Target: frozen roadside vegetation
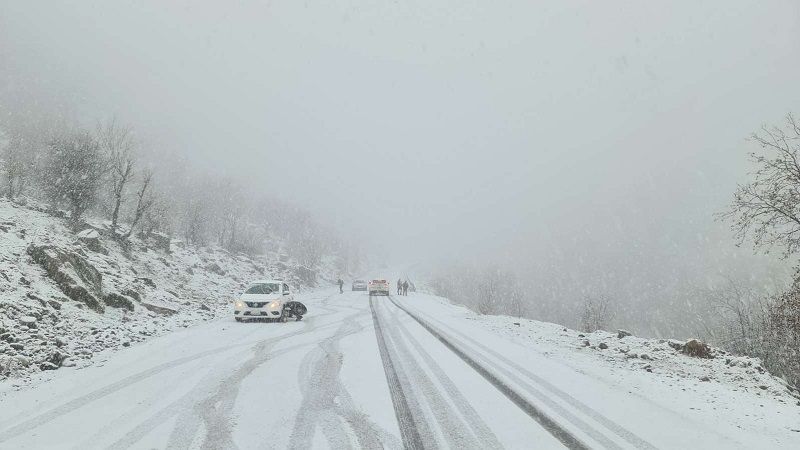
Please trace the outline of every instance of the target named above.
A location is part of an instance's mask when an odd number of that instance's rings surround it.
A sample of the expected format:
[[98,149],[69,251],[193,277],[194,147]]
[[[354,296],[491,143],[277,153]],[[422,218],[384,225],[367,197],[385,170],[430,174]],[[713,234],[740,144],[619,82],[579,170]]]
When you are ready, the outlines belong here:
[[[800,394],[784,381],[765,370],[758,359],[734,356],[719,348],[687,345],[687,341],[639,338],[621,330],[614,333],[603,331],[584,333],[555,324],[500,315],[482,315],[441,297],[425,296],[425,304],[414,300],[414,305],[436,319],[476,336],[482,336],[482,332],[494,337],[491,342],[511,342],[552,362],[567,367],[617,391],[630,393],[719,431],[741,432],[763,437],[774,444],[800,440]],[[696,349],[702,357],[689,355]]]
[[103,236],[108,224],[89,220],[82,231],[74,233],[59,219],[42,211],[33,203],[22,206],[0,199],[0,349],[0,380],[10,379],[10,388],[31,383],[32,375],[46,372],[35,380],[47,380],[49,372],[64,367],[82,368],[97,363],[100,353],[128,346],[157,335],[229,314],[231,299],[256,278],[283,278],[297,287],[313,286],[316,279],[331,278],[329,273],[315,273],[276,253],[252,257],[215,247],[186,246],[165,236],[145,241],[132,236],[126,250],[115,240]]

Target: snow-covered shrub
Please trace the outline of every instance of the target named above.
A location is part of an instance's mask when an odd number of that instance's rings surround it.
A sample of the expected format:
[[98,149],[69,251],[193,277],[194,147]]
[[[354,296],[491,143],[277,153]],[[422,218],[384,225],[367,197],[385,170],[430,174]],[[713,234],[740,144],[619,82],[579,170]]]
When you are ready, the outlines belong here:
[[461,304],[481,314],[494,315],[502,314],[520,317],[526,314],[528,300],[525,296],[513,273],[492,265],[484,267],[465,265],[451,267],[440,272],[430,283],[432,289],[435,294],[444,297]]
[[77,227],[84,213],[96,204],[100,184],[106,172],[107,164],[103,157],[98,143],[89,133],[80,131],[65,134],[51,142],[47,155],[45,170],[41,175],[43,185],[50,201],[57,205],[64,205],[69,209],[71,223]]
[[609,330],[610,323],[613,318],[613,314],[610,302],[608,298],[604,296],[586,296],[584,299],[580,322],[581,330],[589,333],[601,330]]

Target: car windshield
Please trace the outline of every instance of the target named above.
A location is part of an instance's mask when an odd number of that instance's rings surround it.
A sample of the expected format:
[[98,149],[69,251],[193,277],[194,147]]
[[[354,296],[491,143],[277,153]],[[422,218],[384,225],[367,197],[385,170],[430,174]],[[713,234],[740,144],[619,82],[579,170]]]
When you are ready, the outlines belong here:
[[263,295],[276,293],[280,291],[280,285],[276,283],[259,283],[251,286],[246,292],[246,294]]

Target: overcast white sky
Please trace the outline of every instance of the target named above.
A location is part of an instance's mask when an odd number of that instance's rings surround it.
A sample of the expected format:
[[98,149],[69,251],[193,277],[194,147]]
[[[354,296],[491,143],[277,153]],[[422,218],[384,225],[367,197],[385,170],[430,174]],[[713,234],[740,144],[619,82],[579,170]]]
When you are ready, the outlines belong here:
[[714,234],[711,213],[722,208],[745,173],[746,136],[763,123],[775,123],[800,105],[800,4],[795,0],[753,1],[385,1],[381,0],[311,1],[30,1],[0,0],[0,64],[19,79],[37,79],[38,89],[76,99],[89,122],[114,113],[164,146],[188,151],[201,166],[231,174],[281,197],[300,203],[343,228],[406,253],[405,257],[474,253],[534,260],[543,252],[624,247],[635,239],[637,252],[699,251]]

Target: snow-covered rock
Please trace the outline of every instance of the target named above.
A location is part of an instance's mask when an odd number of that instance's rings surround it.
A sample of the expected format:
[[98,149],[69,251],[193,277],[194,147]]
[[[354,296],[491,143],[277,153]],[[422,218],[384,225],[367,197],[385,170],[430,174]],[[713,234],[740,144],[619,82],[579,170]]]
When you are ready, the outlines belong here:
[[98,298],[102,285],[102,276],[98,270],[82,256],[77,253],[51,245],[38,245],[33,243],[28,246],[27,252],[33,260],[43,267],[52,281],[54,281],[61,291],[71,299],[85,304],[92,309],[99,312],[103,312],[104,308]]
[[20,316],[18,320],[23,325],[29,328],[36,328],[37,317],[29,316],[25,315],[27,316]]

